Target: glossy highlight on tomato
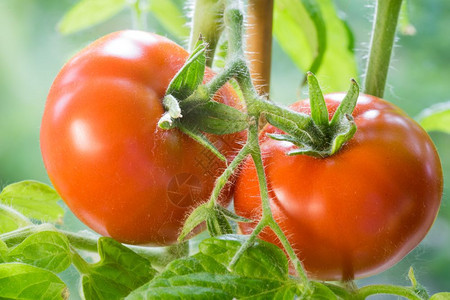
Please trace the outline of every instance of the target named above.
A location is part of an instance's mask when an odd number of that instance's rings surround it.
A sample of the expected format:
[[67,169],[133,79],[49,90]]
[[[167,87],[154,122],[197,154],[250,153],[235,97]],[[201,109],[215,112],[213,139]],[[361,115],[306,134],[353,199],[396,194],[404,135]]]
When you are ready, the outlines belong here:
[[[168,39],[151,33],[135,31],[121,31],[106,36],[96,41],[76,55],[61,69],[50,90],[43,117],[40,136],[42,156],[50,179],[59,194],[76,216],[98,233],[126,243],[164,245],[174,243],[187,215],[194,207],[207,200],[213,187],[215,179],[226,166],[204,147],[176,129],[166,131],[158,128],[157,123],[164,110],[161,102],[169,83],[188,57],[188,53],[184,49]],[[206,135],[229,160],[235,155],[244,137],[242,133],[220,136]],[[214,100],[241,109],[240,99],[228,83],[215,94]],[[220,200],[223,205],[230,203],[231,188],[227,188],[221,196]],[[204,78],[212,78],[213,72],[207,68]]]
[[[398,108],[382,99],[366,95],[360,95],[353,115],[358,129],[354,137],[336,154],[325,158],[316,158],[304,155],[286,156],[287,152],[295,147],[292,143],[269,139],[265,133],[282,133],[269,124],[261,134],[261,147],[270,196],[272,212],[302,262],[309,276],[322,280],[348,280],[373,275],[389,268],[399,261],[422,241],[435,220],[440,204],[443,185],[442,172],[439,158],[431,139],[421,127]],[[236,185],[234,205],[237,214],[257,221],[261,215],[261,203],[256,171],[253,163],[249,158],[244,164]],[[331,117],[345,94],[331,94],[324,97]],[[309,101],[301,101],[290,106],[294,110],[310,114]],[[267,228],[259,236],[264,240],[281,245],[273,232]],[[256,223],[240,223],[240,229],[245,234],[250,234]]]

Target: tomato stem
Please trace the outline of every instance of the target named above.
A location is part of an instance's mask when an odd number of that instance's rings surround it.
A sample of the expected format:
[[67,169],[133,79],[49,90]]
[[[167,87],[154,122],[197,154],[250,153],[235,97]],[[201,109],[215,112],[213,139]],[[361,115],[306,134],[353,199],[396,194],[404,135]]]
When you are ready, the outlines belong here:
[[376,6],[376,14],[371,41],[369,58],[366,69],[366,74],[364,92],[371,95],[382,98],[384,93],[385,87],[395,36],[402,0],[378,0]]
[[365,299],[371,295],[380,294],[388,294],[401,296],[408,299],[413,300],[423,300],[423,298],[416,294],[414,290],[409,287],[396,286],[390,285],[370,285],[361,288],[357,290],[354,299]]
[[222,20],[222,16],[224,8],[224,0],[197,0],[194,1],[192,22],[189,45],[189,52],[193,51],[198,40],[201,35],[204,40],[207,44],[206,59],[206,65],[211,68],[216,47],[223,30]]
[[241,149],[233,160],[223,172],[217,179],[208,204],[209,207],[212,208],[217,205],[217,201],[221,191],[225,186],[231,176],[235,171],[240,164],[250,153],[250,144],[247,142]]

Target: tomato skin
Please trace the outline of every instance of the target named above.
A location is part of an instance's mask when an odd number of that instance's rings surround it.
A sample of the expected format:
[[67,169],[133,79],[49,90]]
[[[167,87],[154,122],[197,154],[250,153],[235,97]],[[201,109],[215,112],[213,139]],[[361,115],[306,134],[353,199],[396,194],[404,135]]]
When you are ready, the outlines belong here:
[[[295,147],[291,143],[276,141],[266,137],[265,133],[282,133],[269,124],[263,131],[261,137],[261,147],[271,200],[271,208],[274,216],[301,260],[310,277],[322,280],[346,280],[368,276],[384,271],[399,261],[421,242],[434,222],[440,205],[443,183],[440,161],[432,141],[422,128],[399,109],[386,101],[367,95],[360,95],[353,115],[358,128],[354,137],[335,155],[321,159],[302,155],[288,156],[284,154]],[[244,164],[236,184],[234,205],[236,214],[256,220],[260,219],[261,213],[260,197],[256,172],[253,162],[249,158]],[[344,95],[343,94],[325,95],[331,118]],[[273,231],[267,228],[259,235],[262,239],[281,246]],[[292,109],[310,114],[309,101],[301,101],[291,105]],[[240,229],[245,234],[250,234],[256,223],[240,223]]]
[[[42,156],[50,179],[57,191],[77,217],[94,230],[103,235],[112,237],[121,242],[140,244],[167,245],[175,242],[187,215],[193,208],[208,199],[216,178],[226,166],[206,149],[176,129],[166,131],[158,128],[157,123],[164,111],[161,101],[169,83],[188,57],[188,53],[182,48],[166,38],[150,33],[135,31],[121,31],[103,37],[80,52],[63,67],[50,89],[43,117],[40,136]],[[230,160],[235,154],[244,137],[242,133],[221,136],[207,135],[220,151]],[[241,109],[240,100],[232,88],[227,84],[215,95],[215,100]],[[221,195],[220,201],[224,206],[230,202],[231,187]],[[211,78],[213,74],[208,68],[204,77]]]

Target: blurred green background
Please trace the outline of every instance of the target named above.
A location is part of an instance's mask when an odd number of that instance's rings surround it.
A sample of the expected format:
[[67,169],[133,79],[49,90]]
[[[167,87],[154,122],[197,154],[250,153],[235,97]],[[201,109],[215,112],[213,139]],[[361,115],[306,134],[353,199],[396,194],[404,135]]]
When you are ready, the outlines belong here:
[[[49,183],[41,158],[39,146],[39,127],[47,93],[55,76],[66,61],[79,50],[94,40],[110,32],[132,27],[130,10],[126,9],[107,21],[81,32],[63,36],[55,28],[64,13],[77,1],[71,0],[0,0],[0,186],[30,178]],[[393,61],[389,74],[385,98],[403,108],[413,118],[431,104],[450,100],[450,1],[434,0],[423,1],[410,0],[408,10],[410,20],[418,32],[411,36],[401,35],[396,45]],[[441,157],[446,181],[442,206],[439,216],[430,233],[419,247],[414,250],[401,262],[391,269],[377,276],[360,280],[360,284],[381,283],[407,284],[406,278],[409,266],[414,266],[417,278],[432,292],[450,291],[450,183],[450,135],[432,132],[431,136],[435,142]],[[367,53],[374,1],[335,0],[336,6],[355,32],[355,45],[360,71],[363,70]],[[274,50],[271,95],[274,100],[287,104],[295,101],[299,84],[304,74],[297,69],[275,41]],[[177,39],[165,31],[150,14],[147,29]],[[76,299],[76,285],[73,281],[76,272],[70,269],[63,277],[71,282],[72,298]],[[68,216],[65,226],[73,230],[84,228],[74,218]],[[185,45],[186,41],[177,40],[180,44]],[[183,1],[177,3],[182,7]]]

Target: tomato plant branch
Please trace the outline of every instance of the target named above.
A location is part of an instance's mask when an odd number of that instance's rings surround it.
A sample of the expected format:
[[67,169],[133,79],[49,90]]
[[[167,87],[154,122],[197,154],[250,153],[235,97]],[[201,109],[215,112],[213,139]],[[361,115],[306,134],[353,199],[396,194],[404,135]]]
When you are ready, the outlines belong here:
[[420,297],[412,288],[408,287],[397,286],[391,285],[369,285],[358,289],[352,299],[365,299],[371,295],[380,294],[389,294],[394,295],[401,296],[407,299],[414,300],[422,300],[425,298]]
[[[13,231],[0,235],[0,239],[9,247],[13,247],[21,243],[28,237],[38,232],[51,231],[56,231],[65,235],[69,241],[72,247],[81,250],[92,252],[98,252],[98,237],[88,232],[73,233],[73,232],[57,229],[54,225],[47,223],[36,225],[34,225],[23,227]],[[189,251],[189,247],[187,243],[181,243],[161,248],[163,247],[148,247],[129,245],[124,245],[136,253],[149,260],[154,267],[163,267],[173,260],[180,257],[188,255]]]
[[371,41],[369,57],[366,69],[366,73],[364,93],[379,97],[383,97],[391,56],[392,50],[394,43],[395,36],[402,0],[378,0],[376,6],[376,14]]
[[217,201],[220,193],[227,183],[232,175],[240,164],[250,153],[250,146],[247,142],[241,149],[233,160],[224,171],[217,179],[213,190],[211,194],[208,206],[212,208],[217,205]]
[[[267,184],[267,180],[264,169],[259,143],[255,143],[254,152],[253,150],[252,156],[257,173],[259,184],[262,206],[262,216],[261,220],[263,220],[265,226],[269,226],[277,236],[287,253],[299,276],[302,283],[307,287],[309,282],[302,265],[285,235],[273,217],[270,205],[270,198]],[[254,139],[258,142],[258,136],[257,125],[255,125],[253,130],[249,129],[250,141]]]

